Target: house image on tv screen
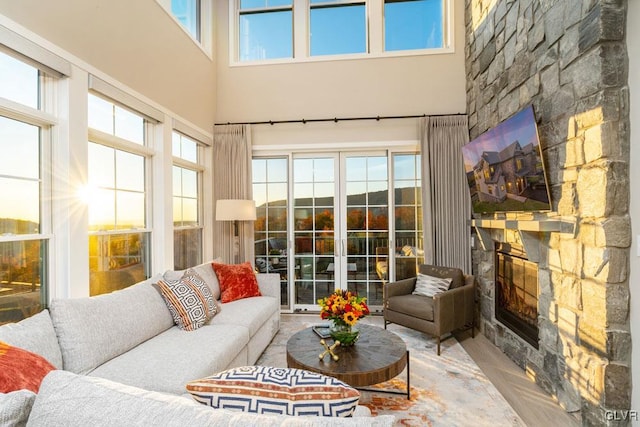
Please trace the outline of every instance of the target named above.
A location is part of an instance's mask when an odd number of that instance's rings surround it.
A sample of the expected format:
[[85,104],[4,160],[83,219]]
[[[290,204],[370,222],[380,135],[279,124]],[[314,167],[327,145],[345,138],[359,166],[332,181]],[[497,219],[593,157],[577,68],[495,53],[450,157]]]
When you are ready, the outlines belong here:
[[518,140],[499,152],[483,152],[481,159],[473,170],[480,201],[501,202],[505,200],[508,194],[515,199],[524,202],[526,198],[525,190],[535,190],[536,185],[539,184],[538,174],[542,172],[541,165],[538,165],[538,160],[532,142],[523,147]]
[[535,121],[531,106],[513,116],[496,127],[486,132],[462,148],[474,212],[518,211],[545,210],[550,209],[548,192]]

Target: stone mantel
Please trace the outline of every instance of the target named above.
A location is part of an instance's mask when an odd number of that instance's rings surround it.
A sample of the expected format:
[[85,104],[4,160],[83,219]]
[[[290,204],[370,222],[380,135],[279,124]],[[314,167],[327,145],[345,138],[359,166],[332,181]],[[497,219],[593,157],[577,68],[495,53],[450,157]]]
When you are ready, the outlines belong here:
[[475,228],[481,245],[483,250],[494,251],[495,247],[494,240],[490,230],[511,230],[519,233],[521,242],[523,245],[529,260],[533,262],[539,262],[540,254],[539,246],[541,238],[541,234],[554,232],[574,234],[575,230],[575,218],[569,218],[553,217],[538,220],[530,219],[471,219],[468,224]]

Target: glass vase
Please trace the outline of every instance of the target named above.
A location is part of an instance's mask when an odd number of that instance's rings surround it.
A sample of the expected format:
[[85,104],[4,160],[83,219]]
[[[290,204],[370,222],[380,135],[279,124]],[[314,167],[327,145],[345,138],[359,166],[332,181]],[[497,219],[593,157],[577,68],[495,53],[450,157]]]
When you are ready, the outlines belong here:
[[359,330],[354,326],[349,325],[345,323],[341,323],[333,321],[331,322],[330,335],[334,341],[340,341],[340,347],[349,347],[354,345],[357,341],[359,337]]

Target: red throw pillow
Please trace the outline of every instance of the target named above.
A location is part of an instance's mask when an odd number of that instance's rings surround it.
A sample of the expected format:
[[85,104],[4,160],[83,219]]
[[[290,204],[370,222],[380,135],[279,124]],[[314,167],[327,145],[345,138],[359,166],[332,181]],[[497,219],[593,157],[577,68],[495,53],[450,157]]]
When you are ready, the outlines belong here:
[[213,268],[220,284],[221,298],[222,303],[231,302],[240,299],[257,296],[261,296],[256,276],[250,263],[246,263],[235,265],[212,263]]
[[42,380],[51,370],[57,369],[44,358],[36,354],[20,348],[11,346],[5,342],[0,342],[0,393],[7,393],[23,389],[29,390],[35,393],[39,391],[40,384]]

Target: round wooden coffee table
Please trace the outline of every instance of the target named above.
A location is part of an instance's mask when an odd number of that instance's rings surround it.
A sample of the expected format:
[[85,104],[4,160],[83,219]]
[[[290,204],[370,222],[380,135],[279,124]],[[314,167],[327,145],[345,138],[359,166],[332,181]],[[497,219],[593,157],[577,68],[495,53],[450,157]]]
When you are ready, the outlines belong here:
[[[311,327],[295,333],[287,342],[287,367],[307,370],[334,377],[354,387],[360,388],[387,381],[397,376],[407,367],[407,390],[398,394],[405,394],[410,397],[410,386],[409,353],[403,340],[394,333],[375,326],[361,324],[357,326],[360,330],[360,336],[358,341],[353,347],[338,347],[334,351],[339,357],[339,361],[334,361],[328,354],[323,360],[318,357],[324,350],[320,342],[320,337],[313,332]],[[326,343],[331,344],[332,340],[328,338]],[[373,391],[385,391],[376,389]]]

